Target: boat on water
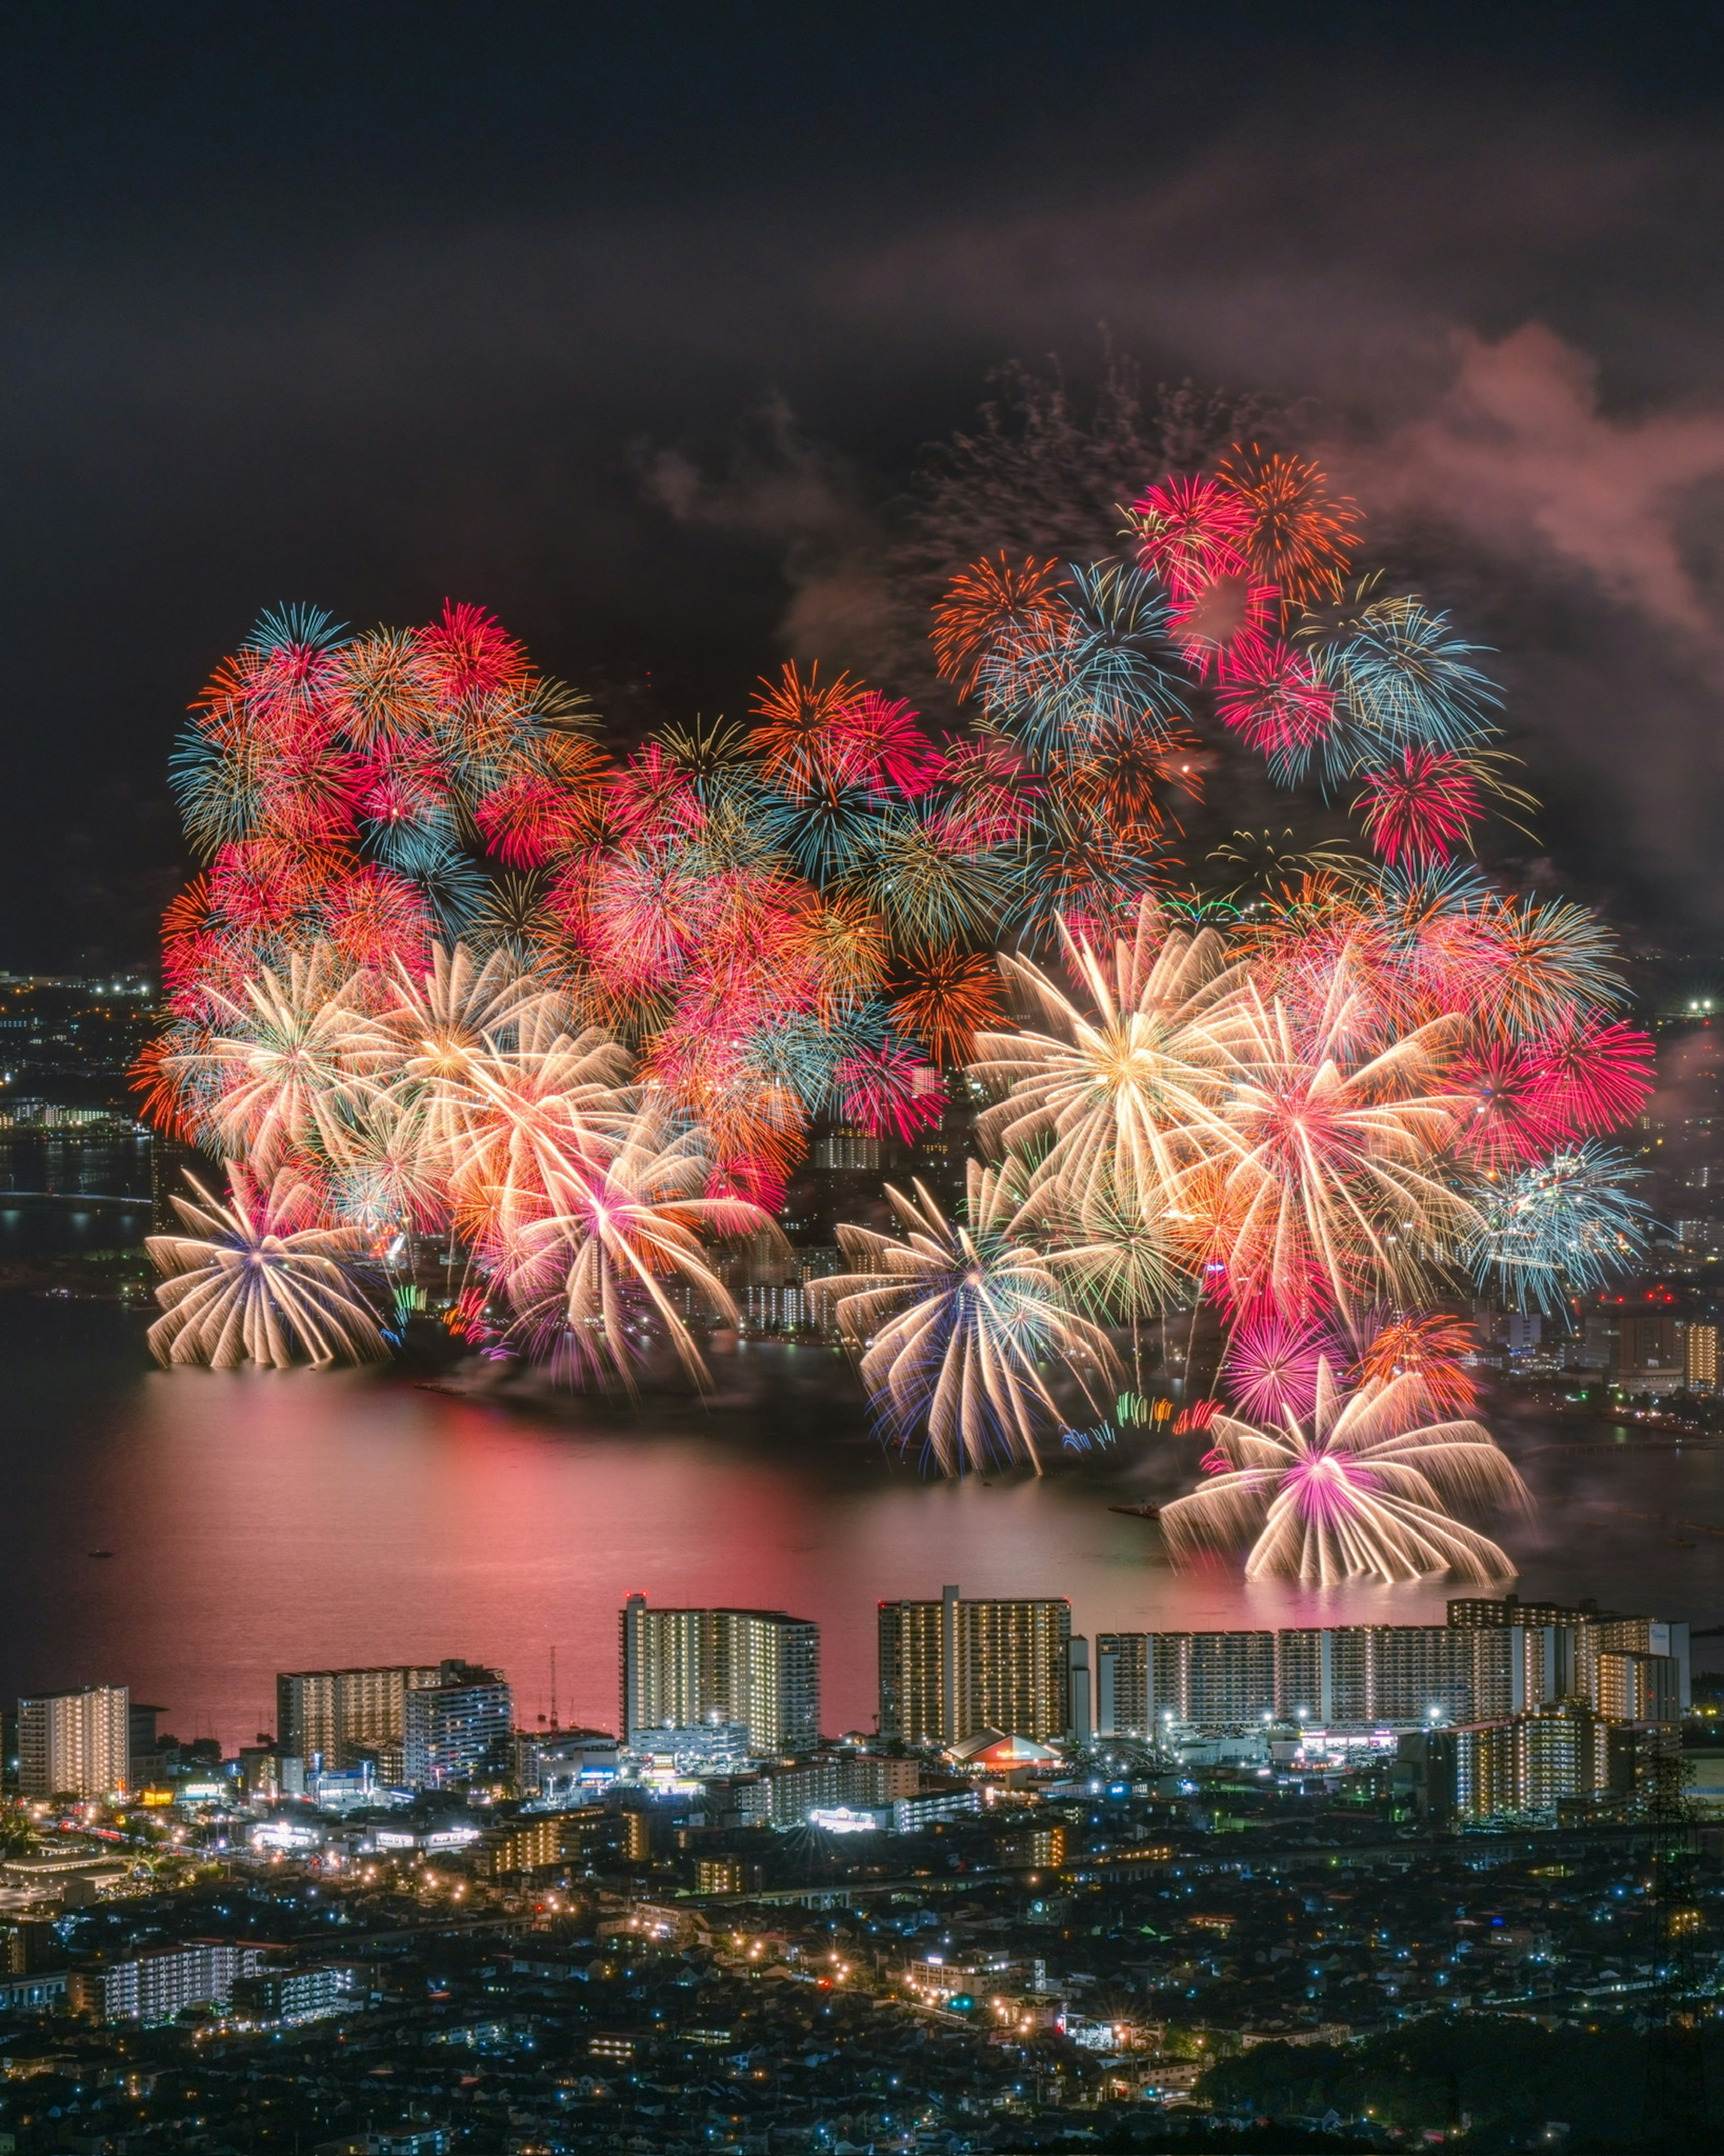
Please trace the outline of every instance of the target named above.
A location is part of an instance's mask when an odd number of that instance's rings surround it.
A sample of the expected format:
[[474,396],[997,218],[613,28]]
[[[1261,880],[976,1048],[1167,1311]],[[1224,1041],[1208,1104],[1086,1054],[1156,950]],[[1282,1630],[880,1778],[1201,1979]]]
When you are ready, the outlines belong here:
[[1155,1504],[1144,1504],[1137,1506],[1114,1505],[1107,1507],[1111,1512],[1138,1518],[1154,1519],[1159,1517],[1160,1507]]

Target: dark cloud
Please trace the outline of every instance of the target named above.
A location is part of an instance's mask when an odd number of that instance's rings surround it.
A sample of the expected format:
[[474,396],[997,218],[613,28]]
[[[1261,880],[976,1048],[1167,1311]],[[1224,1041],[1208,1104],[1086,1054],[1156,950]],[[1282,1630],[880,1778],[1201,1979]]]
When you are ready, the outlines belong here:
[[1302,401],[1394,551],[1503,648],[1516,739],[1546,798],[1555,869],[1681,932],[1724,929],[1716,870],[1721,418],[1710,401],[1724,303],[1708,270],[1721,213],[1716,140],[1687,110],[1689,66],[1653,64],[1630,39],[1556,78],[1530,31],[1449,12],[1437,46],[1382,22],[1368,74],[1340,12],[1316,30],[1236,10],[1204,27],[1125,8],[916,23],[883,16],[859,38],[767,8],[590,37],[495,26],[498,10],[378,8],[365,22],[308,9],[303,51],[220,25],[177,44],[172,26],[80,58],[24,40],[0,168],[13,209],[0,260],[0,556],[11,834],[0,860],[0,963],[143,954],[172,854],[162,775],[177,709],[260,606],[304,597],[352,619],[423,617],[449,592],[495,605],[555,670],[686,708],[733,709],[782,648],[842,660],[879,629],[880,537],[921,445],[964,420],[994,362],[1060,352],[1077,375],[1095,366],[1102,322],[1147,371]]

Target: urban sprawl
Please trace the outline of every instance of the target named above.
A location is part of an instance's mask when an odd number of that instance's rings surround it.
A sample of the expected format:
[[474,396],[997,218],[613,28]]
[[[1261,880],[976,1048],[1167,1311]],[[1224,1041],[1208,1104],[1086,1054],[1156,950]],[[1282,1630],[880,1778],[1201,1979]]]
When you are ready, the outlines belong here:
[[972,1598],[948,1585],[936,1597],[880,1604],[878,1732],[822,1738],[819,1628],[782,1611],[661,1608],[635,1594],[619,1614],[617,1729],[517,1727],[507,1676],[461,1659],[280,1674],[275,1731],[225,1758],[213,1739],[179,1744],[124,1685],[98,1685],[18,1702],[0,1887],[0,2147],[49,2149],[943,2150],[1173,2146],[1273,2118],[1280,2146],[1570,2143],[1643,2115],[1642,2051],[1674,2025],[1702,2030],[1717,1981],[1703,1848],[1724,1801],[1714,1687],[1691,1677],[1688,1625],[1675,1620],[1474,1595],[1449,1602],[1446,1624],[1073,1635],[1064,1599]]

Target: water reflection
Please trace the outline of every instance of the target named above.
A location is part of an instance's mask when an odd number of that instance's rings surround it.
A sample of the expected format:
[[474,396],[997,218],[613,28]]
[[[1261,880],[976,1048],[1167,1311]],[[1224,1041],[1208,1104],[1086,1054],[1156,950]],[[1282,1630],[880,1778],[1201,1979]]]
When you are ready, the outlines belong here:
[[[1248,1587],[1230,1569],[1172,1573],[1154,1526],[1107,1510],[1188,1487],[1201,1443],[1171,1443],[1060,1468],[1045,1478],[933,1485],[880,1457],[819,1355],[754,1349],[726,1372],[726,1407],[667,1408],[635,1422],[580,1405],[505,1409],[376,1376],[147,1372],[138,1322],[118,1311],[0,1301],[0,1342],[15,1412],[3,1440],[9,1501],[0,1520],[0,1691],[110,1676],[167,1705],[181,1735],[212,1728],[230,1742],[271,1726],[274,1672],[284,1667],[464,1655],[502,1665],[514,1680],[523,1720],[550,1710],[550,1650],[557,1648],[562,1713],[614,1722],[616,1612],[634,1589],[660,1601],[782,1606],[822,1622],[827,1727],[869,1726],[875,1710],[875,1601],[960,1583],[968,1593],[1069,1594],[1077,1629],[1440,1620],[1446,1589]],[[1506,1532],[1529,1593],[1598,1597],[1705,1622],[1717,1605],[1723,1540],[1622,1512],[1680,1513],[1724,1524],[1724,1461],[1702,1448],[1571,1452],[1531,1424],[1507,1434],[1545,1504],[1540,1523]]]

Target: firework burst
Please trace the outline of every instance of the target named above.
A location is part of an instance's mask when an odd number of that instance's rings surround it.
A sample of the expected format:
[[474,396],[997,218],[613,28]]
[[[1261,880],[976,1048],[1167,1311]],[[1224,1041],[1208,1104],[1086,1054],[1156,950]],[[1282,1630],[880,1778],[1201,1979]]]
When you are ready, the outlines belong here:
[[1290,1577],[1326,1587],[1362,1577],[1394,1582],[1444,1573],[1472,1580],[1513,1577],[1515,1568],[1500,1547],[1451,1516],[1454,1504],[1529,1509],[1531,1501],[1513,1467],[1482,1426],[1470,1420],[1428,1421],[1432,1403],[1419,1376],[1367,1381],[1350,1395],[1337,1387],[1326,1359],[1316,1372],[1314,1409],[1308,1422],[1289,1413],[1277,1427],[1260,1427],[1219,1415],[1211,1423],[1210,1480],[1197,1491],[1162,1507],[1161,1520],[1172,1552],[1183,1560],[1206,1548],[1234,1549],[1249,1542],[1246,1578]]
[[198,1203],[174,1199],[188,1235],[151,1236],[146,1247],[165,1278],[156,1291],[165,1313],[149,1329],[151,1350],[163,1364],[202,1363],[229,1369],[249,1362],[280,1369],[303,1358],[318,1368],[385,1353],[374,1312],[356,1283],[351,1268],[367,1240],[361,1229],[319,1225],[321,1199],[294,1170],[284,1169],[265,1185],[239,1163],[228,1164],[229,1199],[224,1205],[191,1179]]
[[849,1225],[839,1228],[843,1249],[859,1270],[811,1283],[811,1289],[834,1307],[841,1331],[859,1357],[860,1376],[883,1426],[900,1445],[923,1434],[931,1460],[945,1474],[983,1468],[996,1461],[1024,1460],[1040,1471],[1039,1440],[1066,1422],[1043,1370],[1050,1362],[1064,1368],[1093,1411],[1118,1373],[1106,1333],[1068,1308],[1049,1261],[1012,1231],[1020,1199],[1011,1177],[970,1163],[965,1219],[952,1223],[921,1183],[908,1195],[888,1188],[887,1194],[904,1230],[901,1239]]

